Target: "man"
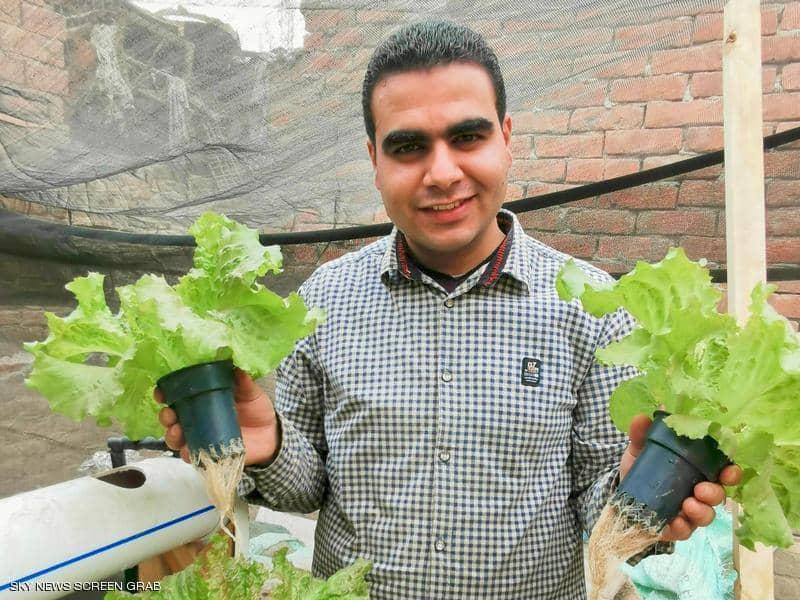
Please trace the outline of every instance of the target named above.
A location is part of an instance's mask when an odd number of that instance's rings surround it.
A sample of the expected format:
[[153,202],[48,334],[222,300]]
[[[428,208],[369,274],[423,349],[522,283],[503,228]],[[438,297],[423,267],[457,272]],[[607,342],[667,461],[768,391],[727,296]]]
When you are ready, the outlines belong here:
[[[511,118],[506,113],[504,87],[496,57],[478,34],[449,22],[427,22],[404,27],[375,49],[364,80],[363,109],[376,185],[395,228],[390,236],[320,267],[299,290],[309,305],[325,307],[329,319],[299,344],[278,370],[275,406],[243,372],[237,375],[237,407],[246,447],[248,499],[282,511],[319,512],[313,571],[326,577],[360,556],[372,561],[371,598],[575,599],[585,597],[581,533],[590,530],[608,496],[640,451],[649,421],[643,416],[633,424],[630,443],[613,427],[607,413],[608,396],[632,371],[596,364],[593,352],[629,331],[633,323],[623,311],[599,320],[556,298],[554,276],[568,257],[528,237],[512,214],[501,210],[511,158]],[[665,532],[664,541],[686,538],[696,526],[709,523],[724,494],[719,484],[703,483]],[[184,442],[172,410],[162,410],[168,444],[178,449]],[[609,277],[584,262],[583,267],[598,280]],[[733,467],[722,475],[727,484],[739,475]]]

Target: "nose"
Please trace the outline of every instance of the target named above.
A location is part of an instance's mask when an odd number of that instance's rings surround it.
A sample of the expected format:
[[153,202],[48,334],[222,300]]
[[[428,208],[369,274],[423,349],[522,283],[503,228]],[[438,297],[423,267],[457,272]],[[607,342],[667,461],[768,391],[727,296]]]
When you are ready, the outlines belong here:
[[440,142],[434,144],[429,154],[429,159],[425,175],[423,179],[423,184],[429,187],[435,187],[445,190],[449,189],[451,185],[457,182],[463,177],[463,173],[457,159],[455,152],[446,143]]

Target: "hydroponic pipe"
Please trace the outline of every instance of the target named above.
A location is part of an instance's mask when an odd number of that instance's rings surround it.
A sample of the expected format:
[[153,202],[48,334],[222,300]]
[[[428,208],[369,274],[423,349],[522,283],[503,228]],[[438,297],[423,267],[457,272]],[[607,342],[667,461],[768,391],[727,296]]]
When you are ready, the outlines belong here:
[[88,589],[89,584],[112,576],[144,560],[206,535],[218,525],[219,513],[209,502],[202,478],[191,466],[178,459],[164,457],[149,459],[90,477],[85,477],[16,495],[0,500],[0,598],[58,598],[78,589]]

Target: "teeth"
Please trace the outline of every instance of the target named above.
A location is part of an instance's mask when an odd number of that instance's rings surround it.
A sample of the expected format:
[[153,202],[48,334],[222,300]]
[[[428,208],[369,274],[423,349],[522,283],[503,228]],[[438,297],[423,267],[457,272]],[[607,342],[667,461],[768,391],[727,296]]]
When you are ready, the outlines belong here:
[[430,208],[436,211],[442,211],[451,210],[459,206],[464,202],[461,201],[456,201],[450,204],[442,205],[437,205]]

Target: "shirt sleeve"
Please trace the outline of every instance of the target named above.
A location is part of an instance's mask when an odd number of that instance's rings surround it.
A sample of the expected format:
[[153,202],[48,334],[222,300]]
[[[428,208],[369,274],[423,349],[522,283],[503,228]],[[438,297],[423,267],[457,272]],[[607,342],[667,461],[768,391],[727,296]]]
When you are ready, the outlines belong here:
[[[637,374],[633,367],[614,367],[602,365],[593,358],[592,362],[577,391],[577,404],[573,412],[573,422],[571,436],[572,499],[584,530],[590,533],[609,496],[616,488],[619,482],[619,464],[628,442],[627,434],[619,431],[612,422],[609,413],[609,402],[611,394],[619,384]],[[595,348],[603,347],[627,334],[634,326],[634,320],[625,312],[621,310],[605,317]]]
[[314,356],[313,335],[299,342],[290,356],[283,360],[276,373],[275,408],[282,431],[281,448],[273,461],[267,464],[247,466],[238,491],[248,502],[263,505],[279,511],[308,513],[320,509],[328,484],[325,463],[327,448],[324,432],[323,415],[324,390],[322,376]]

